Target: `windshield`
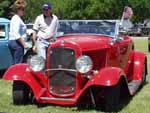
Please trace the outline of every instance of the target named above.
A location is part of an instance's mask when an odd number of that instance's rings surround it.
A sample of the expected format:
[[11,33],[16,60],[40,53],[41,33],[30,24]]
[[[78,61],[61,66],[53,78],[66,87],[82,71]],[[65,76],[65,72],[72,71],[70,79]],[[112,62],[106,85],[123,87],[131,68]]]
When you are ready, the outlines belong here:
[[116,32],[116,21],[98,20],[93,21],[95,20],[60,20],[59,24],[60,24],[58,31],[58,35],[60,36],[60,35],[79,33],[84,33],[95,34],[99,34],[109,36],[115,36]]

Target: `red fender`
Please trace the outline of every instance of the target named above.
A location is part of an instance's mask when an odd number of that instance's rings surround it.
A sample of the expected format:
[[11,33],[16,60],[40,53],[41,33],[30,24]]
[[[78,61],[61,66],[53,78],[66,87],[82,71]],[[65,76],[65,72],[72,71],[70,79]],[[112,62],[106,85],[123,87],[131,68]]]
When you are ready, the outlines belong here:
[[30,71],[30,69],[29,69],[27,64],[18,64],[11,66],[5,73],[3,77],[3,79],[8,80],[15,80],[22,81],[29,85],[29,86],[32,90],[37,100],[38,100],[41,95],[44,91],[44,85],[43,85],[39,83],[39,79],[34,76]]
[[142,78],[143,74],[142,76],[144,64],[145,63],[146,55],[142,52],[137,51],[133,51],[131,52],[130,53],[129,57],[128,62],[125,68],[125,72],[129,79],[130,80],[142,80]]
[[125,75],[122,69],[115,67],[106,67],[108,68],[104,68],[99,71],[99,73],[95,74],[87,83],[83,89],[78,95],[78,99],[85,91],[86,90],[87,90],[92,86],[103,86],[110,87],[118,84],[121,79],[121,77],[124,77],[125,79]]
[[94,75],[92,79],[89,81],[94,85],[109,86],[113,86],[119,83],[121,76],[125,75],[124,74],[122,69],[114,67],[107,67],[109,68],[104,68],[100,70],[100,72],[96,75]]
[[100,70],[98,74],[94,75],[88,82],[84,88],[85,89],[86,89],[91,86],[95,85],[102,86],[113,86],[119,83],[121,77],[125,75],[124,74],[122,70],[122,69],[114,67],[106,67],[108,68],[104,68]]

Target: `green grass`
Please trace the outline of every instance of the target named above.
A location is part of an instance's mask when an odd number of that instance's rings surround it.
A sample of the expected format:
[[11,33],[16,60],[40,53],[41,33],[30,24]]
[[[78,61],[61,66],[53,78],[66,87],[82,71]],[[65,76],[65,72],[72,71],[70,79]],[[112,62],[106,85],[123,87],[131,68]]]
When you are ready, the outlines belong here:
[[[78,113],[97,113],[97,111],[93,109],[88,110],[84,110],[78,111],[76,107],[63,107],[59,106],[49,105],[43,107],[39,107],[36,105],[17,106],[13,105],[12,102],[12,96],[11,98],[12,93],[11,90],[12,86],[12,82],[8,81],[5,81],[1,79],[0,82],[0,112],[13,113]],[[121,110],[120,113],[149,113],[150,109],[150,87],[149,80],[150,82],[150,78],[148,75],[147,83],[142,89],[138,91],[136,95],[132,98],[130,100]],[[135,40],[135,47],[137,50],[141,50],[145,52],[147,54],[148,58],[148,70],[150,74],[150,55],[147,50],[147,40],[143,40],[139,39],[140,40]]]

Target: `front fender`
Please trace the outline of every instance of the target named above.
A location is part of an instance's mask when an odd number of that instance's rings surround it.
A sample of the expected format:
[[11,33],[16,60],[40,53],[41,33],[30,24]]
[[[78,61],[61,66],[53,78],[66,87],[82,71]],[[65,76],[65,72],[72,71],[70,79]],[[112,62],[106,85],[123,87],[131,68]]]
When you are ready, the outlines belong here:
[[122,69],[115,67],[106,67],[108,68],[104,68],[99,71],[99,73],[95,74],[87,83],[84,87],[83,90],[81,90],[80,94],[77,96],[81,97],[81,95],[82,95],[93,86],[98,86],[102,87],[100,86],[109,87],[114,86],[118,84],[122,79],[123,78],[126,82],[126,78],[124,73]]
[[90,81],[90,85],[92,83],[94,85],[109,86],[113,86],[119,83],[121,77],[125,75],[122,69],[115,67],[107,67],[109,68],[104,68],[100,70],[98,74],[94,75],[92,79]]
[[106,67],[108,68],[104,68],[99,71],[99,73],[95,74],[87,83],[84,88],[85,89],[89,88],[89,87],[97,85],[100,86],[113,86],[118,84],[122,76],[123,77],[125,78],[125,75],[122,69],[115,67]]
[[3,79],[8,80],[13,80],[25,82],[32,90],[37,100],[38,100],[40,96],[43,92],[42,93],[44,85],[45,84],[40,84],[39,81],[39,79],[35,77],[34,76],[30,71],[27,64],[17,64],[12,66],[5,72],[5,73],[3,77]]
[[26,74],[28,70],[27,69],[28,65],[26,64],[15,64],[17,65],[13,65],[9,68],[8,69],[3,76],[3,79],[8,80],[19,80],[27,76],[26,75]]

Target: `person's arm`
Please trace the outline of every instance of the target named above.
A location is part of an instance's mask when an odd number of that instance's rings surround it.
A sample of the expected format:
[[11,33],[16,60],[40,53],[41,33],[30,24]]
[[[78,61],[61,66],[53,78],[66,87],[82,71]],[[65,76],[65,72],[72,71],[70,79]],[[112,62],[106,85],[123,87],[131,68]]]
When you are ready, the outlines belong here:
[[37,43],[36,45],[37,34],[35,30],[32,35],[32,48],[35,53],[37,50]]
[[37,48],[36,46],[37,34],[37,33],[39,29],[39,16],[37,16],[37,19],[36,17],[33,27],[33,31],[34,29],[32,36],[32,47],[35,52]]
[[33,31],[32,36],[32,44],[35,45],[37,37],[37,35],[36,31]]
[[24,48],[27,49],[29,48],[27,44],[25,42],[23,38],[20,38],[16,40],[21,44],[21,46],[22,44]]

